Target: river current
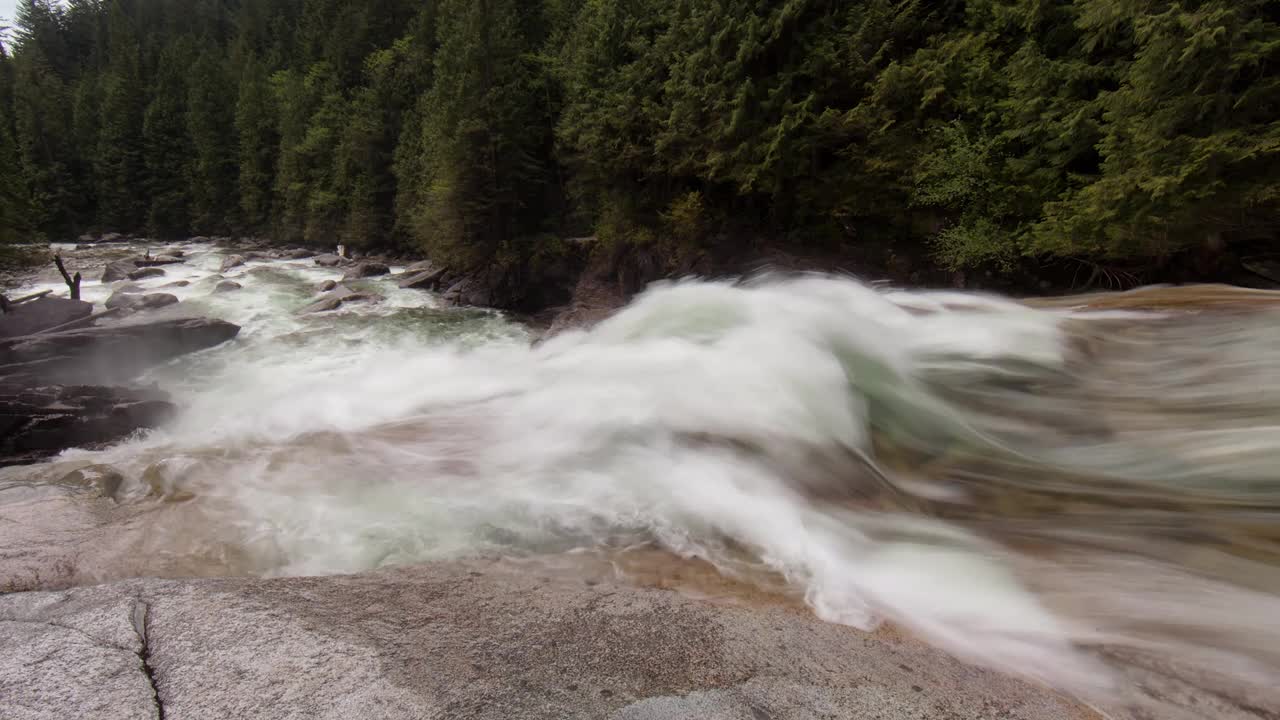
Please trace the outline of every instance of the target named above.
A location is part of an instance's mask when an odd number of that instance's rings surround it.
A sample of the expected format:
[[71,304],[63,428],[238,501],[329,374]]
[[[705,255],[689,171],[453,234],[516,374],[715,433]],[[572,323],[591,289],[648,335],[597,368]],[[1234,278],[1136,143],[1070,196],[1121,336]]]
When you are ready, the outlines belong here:
[[[113,559],[95,566],[91,581],[141,575],[323,575],[481,554],[526,558],[654,552],[707,564],[725,576],[796,597],[824,620],[869,629],[887,621],[963,658],[1086,695],[1108,692],[1117,675],[1098,647],[1176,658],[1244,683],[1269,684],[1280,663],[1280,309],[1246,291],[1192,291],[1031,304],[981,294],[897,290],[834,276],[761,276],[738,282],[689,279],[655,285],[604,323],[545,339],[496,311],[446,307],[433,293],[400,289],[386,277],[358,281],[386,299],[320,314],[298,315],[322,282],[342,275],[308,261],[257,260],[225,273],[244,288],[215,295],[223,250],[188,243],[186,262],[140,284],[174,293],[182,303],[148,315],[211,315],[243,326],[236,341],[155,369],[141,380],[170,392],[181,412],[171,424],[102,451],[70,450],[49,463],[0,470],[0,502],[30,502],[34,488],[65,492],[58,480],[84,466],[106,466],[124,476]],[[101,303],[112,289],[86,280],[84,299]],[[61,288],[60,282],[36,282],[27,289]]]

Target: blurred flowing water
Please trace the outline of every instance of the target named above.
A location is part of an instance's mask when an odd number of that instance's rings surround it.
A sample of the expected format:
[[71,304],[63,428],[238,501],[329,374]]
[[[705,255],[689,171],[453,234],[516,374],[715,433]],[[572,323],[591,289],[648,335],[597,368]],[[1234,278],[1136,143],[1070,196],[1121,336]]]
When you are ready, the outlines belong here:
[[[977,294],[891,290],[833,276],[761,277],[739,283],[691,280],[657,285],[596,328],[534,342],[529,330],[491,311],[442,307],[435,297],[379,278],[360,282],[388,299],[327,314],[297,315],[322,280],[341,277],[308,261],[252,261],[230,273],[244,290],[212,295],[222,253],[208,246],[188,245],[188,261],[143,284],[150,288],[188,279],[172,312],[223,317],[244,327],[236,342],[158,369],[145,378],[171,392],[183,411],[170,426],[101,452],[68,451],[53,462],[2,471],[0,499],[16,501],[86,465],[107,465],[124,476],[119,561],[96,567],[95,581],[135,575],[324,574],[469,555],[528,557],[654,552],[705,562],[727,577],[793,594],[825,620],[870,629],[887,620],[956,655],[1091,697],[1104,696],[1118,686],[1117,652],[1178,660],[1252,687],[1272,684],[1280,664],[1280,306],[1271,294],[1221,288],[1163,289],[1030,305]],[[111,289],[89,282],[85,298],[102,301]]]

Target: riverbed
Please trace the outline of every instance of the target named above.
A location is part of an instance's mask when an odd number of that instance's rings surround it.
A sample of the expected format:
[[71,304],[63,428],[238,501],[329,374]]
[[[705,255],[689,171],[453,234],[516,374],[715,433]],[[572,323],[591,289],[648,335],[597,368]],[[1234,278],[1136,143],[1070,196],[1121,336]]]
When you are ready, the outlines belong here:
[[[0,470],[0,511],[8,521],[0,585],[16,589],[92,584],[135,577],[316,576],[481,557],[589,576],[602,568],[647,585],[670,586],[728,601],[761,592],[829,621],[871,631],[887,622],[960,658],[1093,699],[1123,695],[1132,656],[1171,658],[1243,698],[1267,690],[1280,666],[1280,478],[1280,316],[1269,293],[1197,288],[1031,303],[972,293],[908,291],[823,275],[758,276],[741,282],[688,280],[658,284],[596,327],[546,336],[495,310],[450,306],[432,292],[401,289],[389,275],[348,282],[383,300],[304,314],[321,284],[345,273],[310,260],[253,259],[222,272],[228,250],[204,243],[177,243],[185,261],[137,284],[181,300],[147,317],[213,316],[242,326],[236,340],[154,369],[136,381],[167,391],[180,411],[171,423],[106,449],[71,449],[49,462]],[[160,248],[136,244],[64,253],[84,266]],[[122,483],[105,498],[67,479],[114,472]],[[86,270],[83,298],[101,304],[117,289]],[[66,288],[43,274],[14,293]],[[241,289],[213,292],[227,278]],[[45,568],[33,586],[30,567]]]

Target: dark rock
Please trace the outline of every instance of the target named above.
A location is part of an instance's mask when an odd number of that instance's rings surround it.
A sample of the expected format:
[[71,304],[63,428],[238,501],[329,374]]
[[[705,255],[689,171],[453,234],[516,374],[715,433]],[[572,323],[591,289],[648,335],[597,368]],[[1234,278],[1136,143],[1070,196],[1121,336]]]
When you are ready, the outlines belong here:
[[141,296],[141,300],[140,309],[154,309],[164,307],[178,303],[179,299],[174,295],[166,293],[152,293]]
[[0,337],[13,337],[32,334],[84,318],[91,314],[93,305],[84,301],[46,296],[41,298],[14,306],[11,311],[0,316]]
[[407,276],[436,269],[436,266],[432,260],[421,260],[413,263],[406,267],[402,274]]
[[81,234],[77,239],[79,243],[86,244],[92,244],[97,242],[97,238],[90,234]]
[[180,258],[160,255],[148,258],[134,259],[133,264],[137,267],[142,268],[178,264],[184,261]]
[[424,270],[411,274],[406,272],[405,276],[397,283],[399,287],[405,289],[411,289],[434,290],[438,288],[442,277],[444,276],[446,269],[442,267]]
[[99,237],[96,242],[103,243],[110,243],[127,241],[129,239],[120,233],[106,233]]
[[319,287],[319,292],[328,292],[335,289],[338,283],[334,280],[325,280]]
[[104,303],[104,306],[109,309],[113,309],[122,307],[131,308],[139,303],[140,299],[136,293],[130,293],[118,290],[111,295]]
[[232,268],[244,265],[246,261],[245,257],[241,255],[233,255],[227,257],[222,261],[219,272],[225,272]]
[[344,276],[343,280],[352,280],[370,277],[385,275],[390,272],[389,268],[385,263],[377,262],[360,262],[348,269]]
[[314,260],[315,264],[322,267],[335,267],[345,262],[344,259],[334,254],[326,254],[315,257]]
[[335,310],[347,303],[370,302],[380,302],[383,298],[375,293],[354,291],[343,285],[337,285],[333,290],[321,298],[299,310],[299,314],[310,314]]
[[[33,388],[4,384],[0,389],[0,465],[34,462],[71,447],[92,446],[119,440],[141,429],[154,427],[171,417],[175,409],[163,394],[155,391],[95,386],[46,386]],[[105,495],[113,495],[120,485],[120,478],[104,474],[91,475],[82,470],[79,477],[65,476],[62,481],[95,486]]]
[[123,308],[133,311],[148,309],[155,309],[178,303],[179,299],[174,295],[166,293],[153,293],[142,295],[134,293],[126,293],[122,291],[116,291],[104,304],[108,309]]
[[144,267],[129,273],[127,277],[131,280],[140,280],[148,278],[164,276],[167,273],[162,268],[156,267]]
[[242,285],[236,282],[229,280],[223,280],[216,285],[213,291],[215,293],[222,293],[229,292],[241,289]]
[[297,260],[310,258],[316,255],[316,252],[303,248],[296,248],[282,251],[279,256],[281,259],[292,260]]
[[111,262],[105,267],[101,280],[102,283],[108,283],[128,278],[129,274],[135,271],[137,268],[132,261],[124,260]]
[[190,281],[184,280],[179,280],[160,286],[162,288],[177,288],[186,287],[190,285]]
[[11,382],[40,382],[53,384],[118,382],[131,379],[150,367],[182,355],[215,346],[235,337],[241,328],[233,324],[213,319],[189,318],[88,328],[16,338],[0,348],[0,376]]
[[457,305],[465,305],[482,307],[491,305],[493,296],[491,289],[480,279],[472,277],[467,277],[453,284],[442,296],[445,301]]
[[166,248],[160,252],[158,256],[162,257],[183,258],[185,257],[185,251],[177,248]]

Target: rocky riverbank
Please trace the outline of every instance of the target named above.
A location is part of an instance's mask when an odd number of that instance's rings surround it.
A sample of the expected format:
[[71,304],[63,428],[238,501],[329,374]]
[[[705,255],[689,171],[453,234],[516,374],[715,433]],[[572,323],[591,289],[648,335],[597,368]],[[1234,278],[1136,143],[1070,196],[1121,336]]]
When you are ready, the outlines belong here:
[[355,576],[269,580],[133,581],[61,592],[15,594],[0,598],[0,693],[6,700],[2,715],[13,720],[187,718],[611,718],[622,720],[793,719],[1023,718],[1027,720],[1084,720],[1097,715],[1049,692],[956,662],[916,642],[889,634],[871,635],[819,622],[806,612],[782,606],[736,606],[699,602],[674,592],[546,576],[499,562],[473,561],[397,569]]

